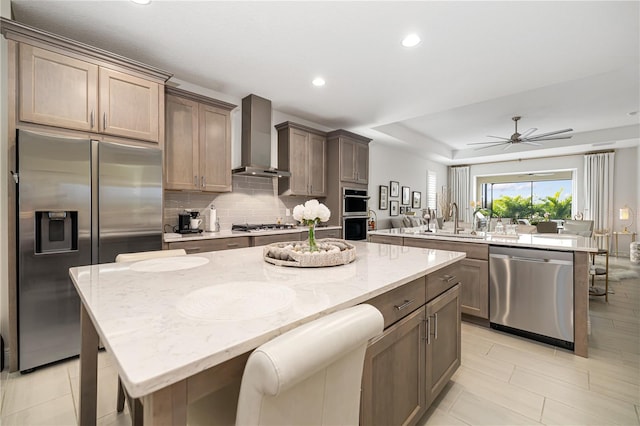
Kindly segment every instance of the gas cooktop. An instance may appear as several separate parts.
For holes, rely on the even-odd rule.
[[[272,230],[294,229],[296,226],[292,224],[232,224],[232,231],[237,231],[256,232]]]

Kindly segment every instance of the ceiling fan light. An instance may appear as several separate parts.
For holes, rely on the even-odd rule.
[[[415,33],[411,33],[406,36],[402,41],[402,46],[407,47],[414,47],[420,43],[421,41],[420,37],[416,34]]]

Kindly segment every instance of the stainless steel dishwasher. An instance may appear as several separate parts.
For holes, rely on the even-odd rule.
[[[491,327],[570,349],[574,348],[574,308],[573,253],[569,252],[494,246],[490,246],[490,323]]]

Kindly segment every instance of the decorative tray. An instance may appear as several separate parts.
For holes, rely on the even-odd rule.
[[[347,264],[355,260],[356,254],[355,246],[341,239],[328,238],[316,240],[319,251],[315,252],[309,252],[309,247],[307,241],[283,242],[270,244],[264,247],[263,252],[263,257],[266,262],[281,266],[304,267],[322,267],[342,265]]]

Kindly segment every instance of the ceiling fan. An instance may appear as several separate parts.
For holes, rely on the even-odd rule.
[[[504,145],[503,150],[506,150],[515,144],[524,144],[538,146],[542,146],[539,141],[555,140],[560,139],[569,139],[573,135],[555,136],[564,133],[574,131],[571,128],[533,135],[533,133],[537,131],[537,128],[531,128],[523,132],[522,134],[518,133],[518,121],[522,118],[519,116],[515,116],[511,118],[515,124],[515,132],[508,138],[496,136],[487,136],[487,137],[499,139],[501,141],[497,141],[474,143],[470,143],[467,145],[486,145],[486,146],[475,148],[475,150],[487,149],[496,146]]]

